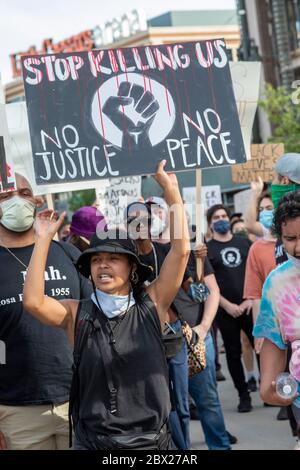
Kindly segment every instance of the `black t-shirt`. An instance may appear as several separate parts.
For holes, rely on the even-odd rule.
[[[181,315],[182,318],[192,327],[198,325],[202,320],[204,309],[204,303],[195,302],[189,297],[185,291],[181,288],[178,293],[173,303],[176,309]],[[189,258],[188,267],[188,271],[191,277],[195,280],[196,278],[196,260],[195,256],[192,251]],[[204,277],[214,273],[214,271],[208,259],[206,257],[204,264]]]
[[[0,246],[0,340],[5,343],[6,353],[6,363],[0,366],[0,404],[14,406],[53,403],[60,403],[68,401],[70,384],[72,375],[72,350],[64,331],[58,328],[44,325],[24,310],[22,303],[22,295],[26,268],[4,248]],[[73,264],[80,253],[75,247],[64,243],[62,247],[58,242],[51,242],[46,265],[45,280],[45,294],[60,299],[70,298],[77,299],[89,297],[91,292],[91,287],[88,281],[79,275]],[[33,249],[32,245],[26,247],[9,249],[28,267]]]
[[[288,258],[285,251],[284,246],[281,239],[278,239],[275,246],[275,258],[276,264],[277,266],[281,264],[282,264],[288,260]]]
[[[171,247],[171,243],[161,244],[163,243],[152,242],[154,250],[147,254],[139,255],[139,257],[143,263],[148,265],[152,267],[153,271],[150,277],[147,279],[148,283],[154,281],[159,274],[164,261]],[[184,274],[183,282],[190,277],[189,269],[187,268]]]
[[[208,256],[215,273],[216,278],[220,291],[221,295],[234,304],[241,304],[243,300],[243,294],[245,273],[247,257],[251,244],[249,240],[239,237],[233,236],[232,240],[225,242],[221,242],[213,239],[207,243],[208,251]]]
[[[148,283],[154,281],[159,274],[164,261],[171,247],[170,243],[164,244],[158,243],[153,241],[152,243],[154,250],[147,254],[139,255],[140,260],[144,263],[152,267],[153,271],[151,275],[148,279]]]

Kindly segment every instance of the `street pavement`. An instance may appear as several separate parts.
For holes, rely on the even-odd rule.
[[[276,418],[279,408],[275,407],[264,407],[262,402],[259,396],[259,392],[251,393],[253,409],[250,413],[238,413],[236,409],[238,404],[238,395],[227,368],[226,363],[225,354],[220,354],[220,361],[222,365],[222,372],[226,377],[226,381],[218,382],[218,390],[222,405],[227,430],[238,438],[238,443],[232,446],[232,450],[292,450],[296,443],[296,439],[292,436],[288,421],[278,421]],[[207,450],[200,422],[191,420],[191,437],[192,449],[197,450]]]

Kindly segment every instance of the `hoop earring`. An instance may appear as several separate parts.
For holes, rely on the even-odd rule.
[[[134,282],[132,283],[137,284],[139,280],[139,279],[138,275],[136,271],[135,271],[131,273],[130,278],[131,282]]]

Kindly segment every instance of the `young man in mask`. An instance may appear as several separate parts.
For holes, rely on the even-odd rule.
[[[281,156],[276,162],[271,189],[271,195],[275,210],[276,209],[281,198],[291,191],[300,190],[300,153],[288,153]],[[282,241],[278,239],[275,252],[276,264],[280,264],[286,261],[287,259]]]
[[[290,400],[283,400],[277,395],[274,382],[278,374],[285,370],[288,345],[291,349],[291,356],[288,369],[292,376],[300,383],[300,358],[299,354],[300,336],[300,311],[299,307],[300,289],[300,190],[287,193],[280,201],[274,214],[274,227],[278,238],[282,239],[288,260],[270,273],[264,285],[260,310],[254,329],[254,335],[259,338],[264,338],[261,353],[261,384],[260,388],[262,399],[270,404],[282,406],[292,405],[292,409],[297,423],[296,428],[298,439],[300,438],[300,398],[295,396]],[[296,450],[300,450],[299,441]]]
[[[272,201],[276,210],[279,203],[280,199],[288,193],[300,189],[300,153],[286,153],[279,158],[276,163],[271,188]],[[275,254],[276,265],[279,265],[288,260],[285,250],[284,245],[280,237],[276,241]],[[294,435],[295,435],[295,424],[290,407],[282,407],[277,415],[277,419],[280,420],[289,419],[291,428]],[[288,345],[288,361],[291,353],[290,347]]]
[[[247,258],[251,243],[249,240],[233,235],[230,230],[230,214],[227,208],[220,203],[211,207],[207,212],[207,221],[214,237],[207,243],[208,251],[208,257],[214,270],[221,294],[219,307],[216,319],[223,338],[225,349],[228,368],[239,396],[238,412],[249,412],[252,408],[251,401],[245,377],[241,359],[242,349],[240,335],[241,330],[244,331],[253,347],[251,306],[252,302],[247,300],[243,300],[243,291],[246,263]]]
[[[28,181],[20,175],[16,175],[17,190],[0,194],[0,339],[6,345],[6,363],[0,366],[0,449],[7,448],[13,450],[51,450],[68,448],[68,401],[71,378],[72,352],[64,332],[42,324],[25,311],[22,304],[22,295],[24,280],[34,245],[34,233],[33,226],[36,209],[44,203],[41,198],[34,197]],[[52,241],[45,272],[46,295],[60,299],[69,298],[84,298],[90,294],[89,283],[79,276],[73,264],[79,253],[77,249],[66,244],[61,245]]]

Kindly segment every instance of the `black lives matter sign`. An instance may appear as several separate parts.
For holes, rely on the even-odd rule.
[[[154,174],[159,160],[167,159],[167,171],[191,170],[198,168],[210,168],[246,162],[246,158],[234,96],[225,43],[222,39],[211,41],[84,52],[34,56],[23,56],[22,63],[35,172],[37,185],[136,175]]]

